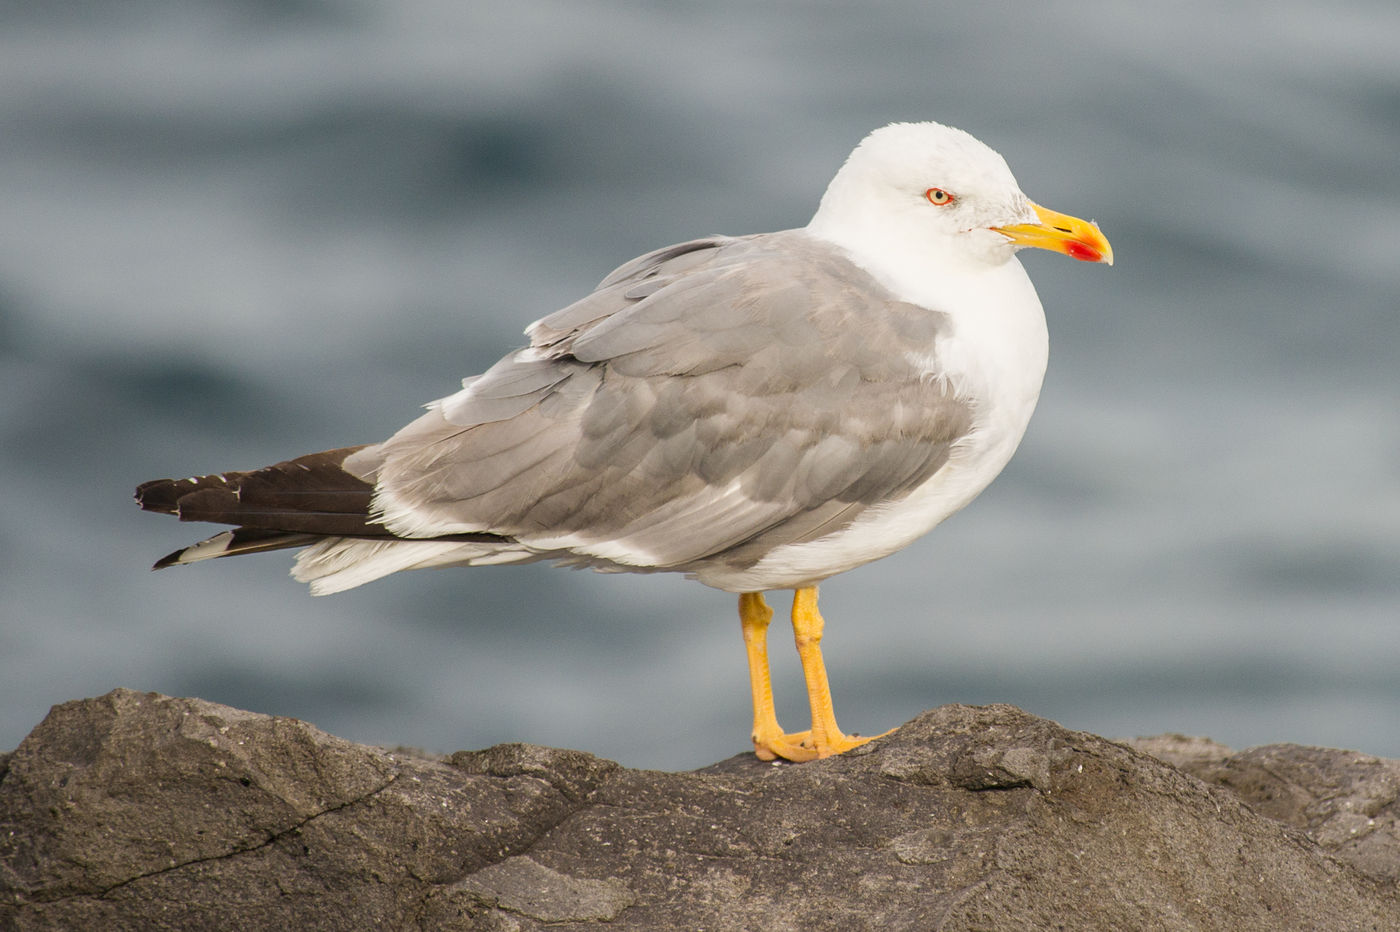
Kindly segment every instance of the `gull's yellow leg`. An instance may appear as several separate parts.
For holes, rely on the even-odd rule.
[[[848,736],[842,733],[835,719],[830,688],[820,648],[824,622],[817,608],[818,589],[813,586],[795,590],[792,612],[792,620],[796,645],[804,672],[812,716],[812,725],[808,742],[816,757],[823,758],[838,754],[868,742],[872,737]]]
[[[771,679],[767,648],[767,631],[773,613],[759,592],[741,594],[739,601],[740,618],[747,653],[754,714],[752,738],[756,756],[764,760],[773,760],[778,757],[796,761],[813,760],[818,754],[813,748],[804,746],[803,742],[809,738],[807,733],[785,734],[777,721],[771,686]]]

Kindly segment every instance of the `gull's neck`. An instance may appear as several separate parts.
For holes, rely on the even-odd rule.
[[[889,217],[843,217],[840,223],[827,222],[820,212],[804,230],[809,235],[839,248],[854,262],[902,300],[945,311],[955,310],[946,305],[951,296],[974,292],[1007,275],[1018,278],[1024,274],[1005,238],[991,230],[967,232],[956,237],[934,234],[908,223],[890,222]]]
[[[928,299],[947,296],[1008,273],[1021,273],[1010,240],[989,228],[954,232],[927,221],[925,204],[892,201],[886,193],[870,190],[868,185],[850,177],[846,167],[833,179],[805,232],[842,249],[851,259],[902,299],[933,307]]]
[[[843,198],[833,200],[829,191],[805,233],[836,247],[899,299],[948,316],[953,328],[937,349],[937,362],[930,356],[931,372],[950,379],[960,394],[998,406],[1016,426],[1006,434],[1018,440],[1038,396],[1048,351],[1045,318],[1038,298],[1007,237],[988,228],[953,234],[933,227],[906,213]]]

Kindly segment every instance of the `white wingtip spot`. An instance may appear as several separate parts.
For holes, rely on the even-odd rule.
[[[233,531],[227,531],[215,535],[207,539],[185,548],[175,562],[180,565],[188,564],[218,557],[227,551],[233,537]]]

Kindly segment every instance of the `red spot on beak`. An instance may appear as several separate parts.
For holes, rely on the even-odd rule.
[[[1099,262],[1103,260],[1103,254],[1090,246],[1076,241],[1067,241],[1064,245],[1065,253],[1074,259],[1091,262]]]

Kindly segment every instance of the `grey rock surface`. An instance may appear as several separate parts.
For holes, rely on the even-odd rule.
[[[1280,746],[1239,753],[1171,737],[1147,740],[1151,755],[1002,706],[948,706],[925,713],[893,734],[838,758],[803,765],[763,764],[747,753],[691,774],[630,770],[581,752],[511,744],[441,758],[355,745],[294,720],[262,716],[198,700],[122,691],[56,707],[13,753],[0,756],[0,929],[218,929],[1019,930],[1400,930],[1395,833],[1396,763],[1342,752]]]
[[[1261,746],[1238,752],[1210,740],[1176,735],[1134,739],[1127,744],[1169,763],[1206,782],[1223,787],[1246,802],[1259,813],[1305,831],[1320,847],[1366,874],[1395,886],[1400,883],[1400,762],[1349,751],[1285,744]]]

